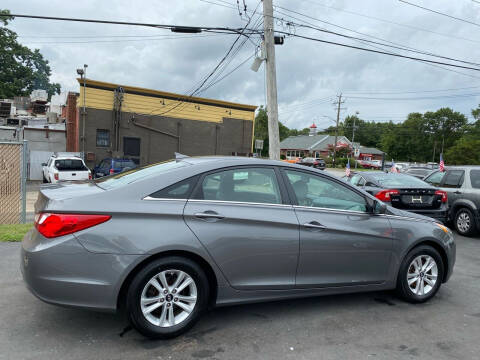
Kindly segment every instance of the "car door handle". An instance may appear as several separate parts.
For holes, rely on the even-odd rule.
[[[206,211],[208,212],[196,213],[193,215],[197,218],[208,220],[206,219],[215,219],[219,220],[224,218],[224,216],[212,211],[210,212]]]
[[[323,225],[316,221],[311,221],[313,222],[305,223],[303,226],[309,229],[321,230],[326,229],[326,226]]]
[[[454,194],[461,194],[463,193],[459,191],[455,191]]]

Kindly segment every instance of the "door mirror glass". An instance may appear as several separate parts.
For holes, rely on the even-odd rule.
[[[386,213],[387,205],[384,203],[379,201],[375,201],[374,208],[374,214],[384,214]]]

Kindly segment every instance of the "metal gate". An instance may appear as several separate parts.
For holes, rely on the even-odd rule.
[[[27,141],[22,143],[12,142],[0,142],[0,224],[11,224],[25,222],[26,218],[26,194],[27,160]]]

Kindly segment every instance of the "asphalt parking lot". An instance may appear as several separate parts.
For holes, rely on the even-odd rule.
[[[419,305],[406,304],[388,292],[323,297],[221,308],[210,310],[189,333],[170,341],[154,341],[146,339],[130,328],[124,316],[57,307],[43,303],[30,294],[23,284],[19,267],[19,243],[0,243],[0,359],[217,359],[479,359],[480,349],[480,238],[466,238],[457,236],[457,260],[453,276],[432,301]]]

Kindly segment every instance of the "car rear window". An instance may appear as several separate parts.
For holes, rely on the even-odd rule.
[[[147,177],[159,175],[159,174],[191,165],[184,161],[177,162],[174,160],[169,160],[169,161],[152,164],[126,171],[116,174],[96,179],[95,182],[98,186],[104,189],[111,189],[126,185]]]
[[[389,187],[387,188],[396,187],[418,187],[422,188],[427,187],[431,187],[431,185],[419,179],[412,176],[402,174],[394,173],[380,173],[377,175],[370,175],[383,187]]]
[[[87,170],[82,160],[78,159],[62,159],[58,160],[55,160],[55,167],[60,171],[80,171]]]

